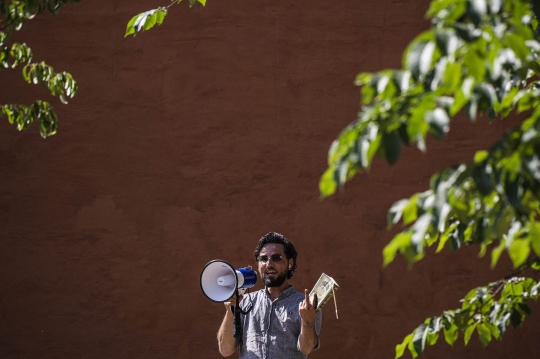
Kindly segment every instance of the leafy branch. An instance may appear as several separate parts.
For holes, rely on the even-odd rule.
[[[126,29],[125,37],[131,35],[135,36],[140,32],[144,30],[149,30],[157,24],[158,26],[161,25],[165,17],[168,13],[169,8],[175,4],[179,4],[182,0],[171,0],[171,2],[169,5],[155,9],[149,10],[139,14],[135,15],[128,23]],[[206,4],[206,0],[189,0],[189,6],[193,7],[196,2],[201,3],[204,7]]]
[[[455,250],[465,245],[479,245],[481,257],[491,248],[491,267],[496,265],[503,251],[507,251],[517,272],[495,283],[474,289],[464,298],[462,308],[428,319],[396,347],[396,357],[402,356],[406,348],[415,357],[423,351],[426,345],[433,345],[443,329],[447,343],[453,344],[461,331],[467,344],[475,329],[483,345],[502,336],[508,324],[518,326],[530,311],[524,301],[538,298],[539,284],[531,278],[514,277],[530,267],[540,269],[540,108],[540,44],[538,40],[540,4],[539,0],[433,0],[427,13],[432,27],[415,38],[403,53],[402,69],[358,74],[356,84],[361,86],[362,106],[357,119],[344,129],[329,149],[327,169],[320,179],[319,188],[322,197],[331,196],[356,174],[369,169],[375,155],[384,158],[391,166],[399,159],[402,146],[415,146],[425,152],[428,132],[441,141],[450,129],[452,118],[462,111],[474,122],[484,112],[491,120],[508,116],[513,111],[529,113],[528,119],[510,131],[487,151],[477,151],[472,162],[452,166],[432,176],[429,190],[395,202],[388,213],[389,228],[401,221],[406,228],[395,236],[383,250],[383,263],[388,266],[400,252],[410,263],[423,259],[427,247],[437,244],[437,253],[445,247]]]
[[[531,299],[537,300],[540,289],[540,283],[530,278],[518,277],[511,277],[471,290],[462,300],[462,305],[460,309],[444,311],[440,316],[428,318],[410,334],[405,337],[402,343],[396,346],[396,358],[400,358],[407,348],[414,359],[422,353],[427,345],[435,345],[442,329],[445,340],[451,347],[458,338],[461,331],[462,335],[466,346],[475,330],[478,334],[481,344],[485,347],[493,339],[500,340],[510,323],[516,329],[524,320],[526,315],[531,315],[531,310],[525,302]],[[532,262],[539,268],[540,262],[537,257]]]
[[[487,112],[491,117],[508,115],[524,93],[532,91],[528,83],[533,75],[540,75],[538,60],[540,53],[540,44],[535,37],[534,30],[538,24],[528,1],[495,1],[437,0],[432,3],[427,15],[433,17],[431,29],[417,36],[403,54],[403,69],[359,74],[356,79],[356,84],[362,87],[362,107],[357,120],[347,127],[331,145],[328,156],[328,168],[321,178],[319,186],[322,197],[332,195],[357,173],[369,168],[375,154],[386,159],[390,165],[399,159],[402,143],[408,146],[415,143],[420,150],[426,151],[425,139],[428,131],[441,140],[450,128],[450,119],[463,109],[473,122],[480,113]]]
[[[44,62],[32,63],[33,54],[31,49],[25,44],[14,43],[8,46],[9,41],[14,31],[20,30],[26,21],[33,18],[47,9],[52,13],[56,14],[66,3],[80,2],[82,0],[41,0],[13,1],[0,0],[0,12],[2,16],[0,20],[0,29],[5,30],[0,32],[0,69],[14,69],[23,63],[22,76],[28,84],[41,84],[53,95],[58,97],[62,103],[67,104],[67,99],[75,96],[78,88],[76,82],[70,74],[66,72],[56,73],[52,67]],[[10,104],[0,105],[0,116],[5,115],[11,124],[17,124],[17,129],[22,130],[35,121],[40,121],[40,135],[45,138],[56,133],[58,128],[58,118],[51,105],[45,101],[39,100],[30,106]]]
[[[507,250],[516,268],[525,262],[531,249],[540,256],[540,223],[536,219],[539,213],[540,197],[540,160],[538,150],[540,146],[540,108],[536,108],[532,116],[516,129],[510,132],[488,151],[480,151],[476,153],[474,162],[448,168],[433,176],[430,182],[431,189],[395,203],[390,210],[388,217],[389,226],[395,225],[401,218],[405,225],[413,224],[394,237],[384,249],[383,254],[385,265],[389,264],[398,252],[403,254],[410,263],[420,260],[424,256],[425,248],[433,245],[438,242],[437,253],[446,245],[455,250],[464,245],[480,244],[482,256],[489,245],[499,240],[499,244],[492,251],[492,267],[495,266],[503,250]]]
[[[56,113],[52,110],[52,106],[48,102],[39,100],[30,106],[11,104],[0,106],[0,115],[6,115],[10,124],[17,124],[18,130],[23,130],[35,121],[40,121],[40,133],[43,138],[56,134],[58,127],[58,121]]]

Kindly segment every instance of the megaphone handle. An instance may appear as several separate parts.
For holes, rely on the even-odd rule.
[[[239,299],[238,290],[236,290],[236,306],[234,306],[234,310],[233,311],[234,315],[233,332],[233,336],[236,340],[236,347],[239,348],[242,346],[242,332],[240,314]],[[232,310],[232,305],[231,308]]]

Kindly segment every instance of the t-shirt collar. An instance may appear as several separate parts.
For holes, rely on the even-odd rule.
[[[296,292],[295,287],[292,285],[290,285],[287,289],[283,290],[278,297],[277,300],[280,300],[285,298]],[[268,292],[265,288],[264,292],[265,292],[267,297],[270,298]]]

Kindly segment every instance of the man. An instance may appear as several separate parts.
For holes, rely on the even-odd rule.
[[[307,358],[307,354],[318,348],[322,314],[315,310],[316,297],[310,303],[307,289],[302,293],[296,291],[289,281],[297,267],[296,263],[297,253],[292,243],[279,233],[271,232],[262,237],[254,252],[259,274],[264,284],[265,288],[245,296],[240,303],[240,308],[246,311],[252,308],[247,314],[241,315],[242,331],[242,345],[240,349],[240,359],[286,359]],[[219,352],[224,356],[231,356],[236,350],[236,343],[233,334],[234,315],[230,309],[231,305],[236,305],[236,299],[233,295],[230,301],[225,303],[226,313],[218,333]]]

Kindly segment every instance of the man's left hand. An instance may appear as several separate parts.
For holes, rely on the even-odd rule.
[[[315,328],[315,320],[317,316],[317,312],[315,307],[317,302],[317,296],[318,295],[314,294],[313,302],[310,302],[307,288],[305,291],[305,300],[299,304],[299,314],[301,318],[302,322],[302,326],[310,327]]]

